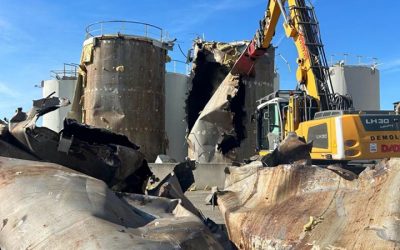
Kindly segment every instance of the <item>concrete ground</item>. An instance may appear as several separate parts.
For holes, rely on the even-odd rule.
[[[218,232],[213,233],[217,240],[220,242],[224,249],[228,250],[232,250],[236,249],[233,244],[229,240],[228,233],[227,233],[223,217],[219,210],[218,206],[214,207],[210,205],[206,205],[205,199],[212,191],[197,190],[195,191],[186,191],[185,195],[194,205],[197,208],[202,212],[204,216],[212,220],[217,224],[219,228]]]
[[[209,218],[215,222],[215,223],[220,225],[224,225],[224,220],[221,213],[220,212],[218,206],[214,207],[210,205],[206,205],[205,198],[212,192],[210,191],[199,190],[195,191],[186,191],[185,196],[193,203],[196,208],[200,209],[204,216]]]

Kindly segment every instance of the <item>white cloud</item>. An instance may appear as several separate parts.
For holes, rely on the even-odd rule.
[[[380,67],[379,67],[382,72],[390,73],[399,72],[400,70],[400,58],[396,58],[398,59],[393,59],[382,63]]]
[[[14,51],[20,50],[25,47],[32,43],[34,40],[32,36],[26,31],[18,27],[17,27],[6,20],[0,18],[0,53],[4,54],[5,53],[16,52]]]
[[[18,98],[22,96],[19,92],[14,90],[9,87],[9,84],[7,84],[0,82],[0,95],[3,95],[10,98]]]

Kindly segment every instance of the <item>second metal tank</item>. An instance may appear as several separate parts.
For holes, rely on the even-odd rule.
[[[92,25],[87,28],[87,38],[84,43],[81,61],[82,77],[82,90],[80,94],[82,110],[81,118],[84,123],[109,129],[115,132],[127,135],[131,141],[141,146],[141,151],[145,154],[148,161],[153,162],[159,154],[165,153],[165,107],[165,63],[167,59],[167,51],[173,44],[163,41],[163,31],[158,27],[144,23],[113,21],[111,22],[103,22]]]

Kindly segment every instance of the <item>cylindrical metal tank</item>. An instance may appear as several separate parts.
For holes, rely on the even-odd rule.
[[[54,92],[54,96],[67,98],[71,101],[73,100],[77,81],[77,72],[73,65],[73,70],[65,70],[65,65],[63,70],[51,71],[53,79],[47,80],[42,81],[42,93],[43,97],[47,97]],[[63,121],[66,116],[71,109],[71,106],[65,106],[67,107],[62,107],[43,116],[43,121],[42,125],[58,133],[63,127]]]
[[[167,50],[170,45],[162,41],[162,30],[152,25],[130,22],[122,22],[125,29],[128,24],[143,25],[144,34],[128,35],[118,32],[94,35],[88,32],[89,37],[84,43],[81,63],[84,67],[83,88],[83,96],[82,119],[84,123],[109,129],[115,132],[125,134],[130,140],[139,145],[149,162],[154,162],[158,154],[165,154],[165,94],[164,90],[165,78],[165,64],[167,57]],[[155,32],[150,32],[149,27],[161,33],[158,39],[150,37]],[[101,28],[105,27],[107,23],[101,23]]]
[[[167,72],[165,83],[165,95],[166,99],[165,110],[165,125],[167,140],[168,142],[166,151],[169,156],[178,161],[184,161],[185,157],[187,156],[188,148],[186,140],[186,133],[187,125],[185,121],[186,114],[185,109],[185,104],[188,88],[189,77],[186,75],[178,73]]]
[[[190,88],[186,103],[187,115],[187,122],[189,130],[188,137],[188,157],[201,163],[241,161],[248,158],[256,153],[256,124],[252,118],[258,104],[257,100],[273,92],[279,85],[278,81],[279,77],[274,70],[274,64],[275,48],[271,46],[262,57],[257,59],[254,70],[254,76],[242,76],[238,82],[229,76],[229,72],[240,55],[248,47],[248,42],[242,41],[227,43],[211,41],[204,41],[199,39],[194,42]],[[227,151],[223,152],[217,147],[224,143]],[[230,90],[234,83],[237,88],[237,93]],[[205,110],[208,115],[201,117]],[[226,142],[229,137],[230,141]]]
[[[280,88],[280,77],[279,73],[275,68],[274,74],[275,72],[273,82],[273,89],[274,91],[278,91]]]
[[[330,74],[334,91],[342,95],[347,94],[352,96],[354,107],[357,110],[380,110],[380,84],[379,71],[375,66],[355,65],[347,65],[340,63],[330,67]]]
[[[257,60],[255,67],[255,76],[251,77],[245,78],[245,84],[244,88],[245,96],[244,108],[245,114],[243,124],[246,130],[245,134],[245,138],[241,143],[239,148],[235,149],[237,156],[237,160],[247,159],[256,153],[257,137],[256,128],[256,124],[251,118],[255,113],[258,103],[257,101],[262,98],[275,91],[279,86],[279,77],[276,71],[274,70],[275,66],[275,49],[271,46],[265,55]]]

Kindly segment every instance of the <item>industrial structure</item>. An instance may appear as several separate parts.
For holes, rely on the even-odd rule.
[[[154,162],[158,154],[165,154],[166,146],[165,123],[165,112],[164,108],[165,98],[165,64],[167,60],[167,51],[172,48],[173,43],[164,40],[164,34],[162,29],[153,25],[144,23],[121,21],[111,21],[109,22],[101,22],[90,25],[86,28],[87,37],[83,44],[83,48],[80,66],[80,72],[81,76],[76,93],[71,116],[87,124],[109,129],[112,131],[126,135],[140,146],[148,161]],[[141,33],[136,33],[138,28]]]
[[[0,120],[0,197],[4,203],[0,208],[0,216],[3,224],[0,230],[0,248],[91,249],[290,249],[398,249],[400,242],[400,195],[400,102],[394,103],[394,110],[380,110],[380,73],[376,65],[347,65],[344,61],[328,66],[314,7],[305,0],[269,0],[255,35],[250,41],[221,42],[195,38],[185,62],[172,60],[168,55],[176,40],[168,40],[165,30],[147,23],[124,21],[95,22],[87,27],[79,64],[64,64],[63,70],[51,70],[51,79],[42,82],[43,98],[34,100],[31,110],[27,112],[18,107],[13,118]],[[275,66],[275,49],[272,42],[281,15],[286,36],[292,40],[298,51],[296,81],[291,90],[281,90],[278,71]],[[176,63],[181,63],[186,72],[176,72]],[[171,62],[174,69],[168,73],[165,66]],[[43,115],[43,126],[36,125]]]
[[[353,105],[356,110],[380,110],[380,73],[376,65],[347,65],[343,62],[339,62],[339,63],[332,65],[329,70],[331,80],[332,80],[333,89],[338,93],[342,95],[350,95],[353,101]]]
[[[166,154],[173,159],[179,162],[184,161],[187,156],[188,148],[186,138],[187,123],[185,121],[186,114],[185,111],[185,102],[188,90],[189,82],[189,76],[185,74],[174,72],[167,72],[165,76],[165,128],[167,141],[166,150]]]
[[[77,65],[75,64],[64,63],[64,66],[62,70],[51,70],[51,79],[42,81],[42,92],[43,98],[52,95],[54,96],[68,98],[69,100],[73,100],[77,81],[78,77]],[[60,132],[63,127],[63,121],[67,116],[68,112],[71,110],[71,106],[66,106],[56,110],[43,116],[43,126],[51,129],[56,132]]]
[[[230,72],[236,61],[249,44],[245,41],[227,43],[195,39],[193,47],[191,80],[186,106],[188,129],[189,158],[202,163],[240,161],[249,157],[255,153],[256,141],[256,133],[255,124],[252,118],[257,105],[257,100],[263,96],[274,91],[274,86],[278,85],[277,74],[274,69],[274,55],[275,51],[273,47],[269,48],[254,66],[254,75],[233,79]]]

